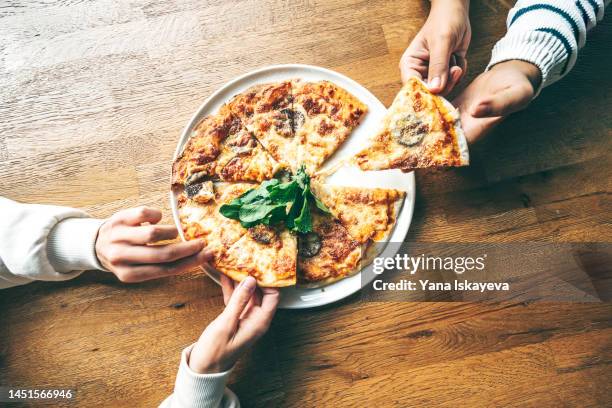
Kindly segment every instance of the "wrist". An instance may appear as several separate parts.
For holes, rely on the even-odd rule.
[[[196,341],[186,362],[190,369],[195,372],[201,374],[212,374],[224,372],[229,370],[233,367],[234,362],[227,358],[227,353],[217,350],[213,344],[202,344]]]
[[[470,1],[468,0],[431,0],[432,9],[434,7],[459,7],[465,9],[466,11],[469,10],[469,5]]]
[[[209,363],[194,361],[190,358],[187,361],[189,368],[196,373],[201,374],[212,374],[224,372],[230,370],[232,367],[232,365],[224,365],[217,363]]]
[[[507,60],[494,65],[491,70],[505,68],[507,67],[517,71],[524,75],[531,84],[535,92],[539,87],[541,83],[542,79],[542,74],[538,66],[532,63],[526,61],[520,60]]]

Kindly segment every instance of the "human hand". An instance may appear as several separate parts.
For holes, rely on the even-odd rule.
[[[466,53],[471,39],[471,28],[469,20],[469,0],[432,0],[430,12],[426,22],[405,51],[400,60],[401,81],[406,82],[409,78],[415,76],[427,82],[428,88],[435,93],[446,94],[452,90],[455,85],[467,71]]]
[[[205,251],[203,241],[199,240],[161,245],[147,245],[157,241],[173,239],[179,234],[174,225],[156,225],[162,217],[160,210],[144,207],[139,207],[119,211],[103,223],[99,230],[95,245],[96,256],[104,268],[113,273],[123,282],[139,282],[184,272],[211,260],[212,254]]]
[[[217,373],[226,371],[232,367],[243,352],[259,339],[267,330],[275,313],[279,298],[279,290],[272,288],[257,288],[256,281],[253,277],[248,277],[238,284],[222,274],[221,279],[223,295],[226,308],[219,316],[208,325],[193,348],[188,362],[189,368],[198,373]]]
[[[482,138],[496,125],[507,116],[514,112],[524,109],[531,101],[541,81],[541,73],[538,67],[528,62],[517,60],[511,60],[497,64],[487,71],[479,75],[453,102],[460,112],[462,125],[468,142],[472,143]]]

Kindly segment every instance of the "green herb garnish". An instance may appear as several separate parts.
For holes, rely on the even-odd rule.
[[[302,165],[294,176],[293,174],[288,182],[281,182],[277,179],[272,179],[264,182],[257,188],[249,190],[227,204],[221,206],[220,213],[227,218],[238,220],[244,228],[249,228],[259,224],[272,225],[284,222],[288,229],[302,233],[312,232],[312,224],[310,210],[312,204],[325,213],[329,213],[328,209],[319,199],[315,197],[310,189],[310,178]]]

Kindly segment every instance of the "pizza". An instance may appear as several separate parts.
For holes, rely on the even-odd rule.
[[[371,145],[356,155],[355,161],[362,170],[380,170],[396,168],[406,170],[418,168],[445,166],[464,166],[469,164],[469,156],[466,138],[461,128],[458,111],[442,97],[432,94],[420,80],[412,77],[400,90],[384,117],[380,131],[372,138]]]
[[[335,152],[361,120],[367,111],[367,106],[354,96],[342,88],[328,81],[310,82],[293,80],[276,83],[257,85],[234,97],[221,111],[226,110],[239,117],[249,131],[256,135],[261,144],[272,156],[275,160],[295,172],[303,163],[310,172],[315,172],[327,158]]]
[[[298,236],[298,275],[301,283],[330,283],[350,275],[358,269],[362,255],[362,245],[351,237],[341,222],[332,216],[313,209],[313,232]]]
[[[192,185],[179,195],[178,202],[179,217],[185,240],[203,239],[206,247],[213,255],[212,267],[236,280],[241,280],[249,275],[254,276],[261,286],[283,286],[294,285],[296,281],[296,237],[286,231],[261,225],[246,229],[237,221],[225,218],[219,210],[222,205],[230,202],[253,188],[253,184],[243,183],[231,183],[206,181]]]
[[[267,152],[239,118],[228,111],[223,111],[219,114],[205,117],[196,127],[190,136],[181,154],[174,162],[172,181],[173,186],[189,185],[201,181],[233,181],[246,182],[250,181],[259,182],[272,177],[282,166]]]
[[[396,190],[330,186],[319,172],[320,168],[351,134],[367,112],[367,106],[344,89],[328,81],[309,82],[297,79],[254,86],[233,97],[214,114],[205,117],[195,127],[172,166],[172,188],[176,195],[179,219],[184,239],[202,239],[213,256],[211,267],[237,281],[252,275],[262,287],[281,287],[299,284],[324,285],[357,272],[374,243],[387,237],[394,226],[405,193]],[[280,186],[277,195],[296,194],[291,204],[274,204],[274,211],[255,223],[240,217],[243,201],[250,215],[268,211],[259,201],[258,190],[264,196],[271,194],[268,186]],[[273,217],[292,213],[301,223],[273,222]]]
[[[297,146],[295,140],[295,128],[298,121],[294,115],[292,104],[292,81],[286,81],[278,83],[264,84],[252,87],[245,92],[236,96],[225,106],[221,110],[226,110],[239,117],[249,131],[257,135],[257,139],[269,154],[278,162],[286,166],[295,168],[297,161]]]
[[[223,255],[216,259],[216,269],[238,282],[250,275],[256,278],[259,285],[265,287],[278,287],[296,285],[297,241],[296,235],[278,227],[267,226],[260,224],[248,229],[246,234],[224,251]]]
[[[405,196],[405,192],[393,189],[350,187],[325,184],[315,180],[311,184],[312,191],[326,206],[334,217],[340,221],[354,240],[362,245],[371,241],[376,242],[385,240],[389,235],[395,223],[402,202]]]
[[[221,205],[229,202],[252,188],[254,184],[244,183],[228,183],[207,181],[190,185],[178,196],[177,203],[180,222],[185,240],[203,239],[207,248],[216,258],[222,254],[224,250],[232,245],[242,237],[246,232],[239,222],[225,218],[219,212]]]
[[[318,169],[325,160],[334,153],[359,123],[367,111],[367,106],[345,90],[328,81],[311,82],[293,81],[293,108],[295,120],[295,136],[297,144],[297,158],[299,164],[304,164],[309,172],[313,172]]]

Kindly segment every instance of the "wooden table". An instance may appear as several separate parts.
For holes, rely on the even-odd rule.
[[[164,208],[166,222],[171,222],[167,198],[170,162],[180,131],[204,98],[231,78],[260,66],[282,63],[308,63],[332,68],[362,83],[388,105],[399,88],[398,59],[427,16],[428,1],[355,1],[326,0],[277,1],[235,0],[219,2],[194,0],[128,2],[115,0],[6,2],[0,9],[0,194],[16,200],[81,207],[100,218],[123,208],[143,204]],[[270,331],[236,369],[229,384],[245,406],[609,406],[612,400],[611,379],[612,308],[609,303],[581,304],[367,303],[356,297],[318,310],[279,311]],[[610,242],[611,96],[610,18],[594,31],[573,72],[560,83],[546,90],[527,110],[510,118],[485,142],[473,148],[470,168],[418,172],[416,210],[408,239],[420,241],[461,242],[553,241],[558,242]],[[32,284],[0,292],[0,385],[76,387],[79,406],[154,406],[171,392],[180,352],[223,307],[219,289],[201,272],[132,286],[119,283],[110,273],[90,272],[70,282]],[[469,56],[470,80],[485,67],[492,46],[505,30],[505,17],[513,1],[481,0],[472,4],[473,39]]]

